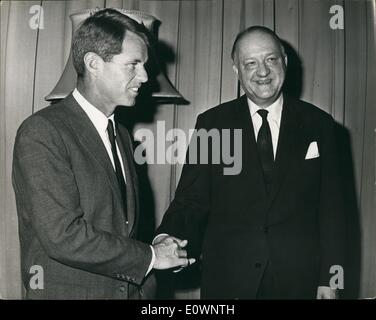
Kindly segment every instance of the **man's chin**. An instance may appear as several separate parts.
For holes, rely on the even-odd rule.
[[[128,100],[120,101],[119,100],[118,106],[131,107],[133,107],[135,105],[136,101],[135,99],[126,99]]]
[[[261,96],[263,95],[259,95],[257,96],[256,96],[252,99],[251,100],[256,104],[261,107],[268,106],[277,100],[278,96],[279,95],[267,95]]]
[[[271,90],[261,90],[255,91],[257,99],[263,99],[267,100],[268,99],[272,99],[277,96],[276,90],[275,90],[269,89]]]

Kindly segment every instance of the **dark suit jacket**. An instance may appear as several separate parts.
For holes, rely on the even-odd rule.
[[[190,241],[192,253],[198,255],[202,238],[202,275],[201,298],[255,298],[262,275],[267,262],[271,263],[278,289],[277,297],[286,298],[315,298],[318,285],[329,286],[330,270],[331,265],[343,265],[344,216],[333,120],[330,116],[313,105],[297,100],[285,98],[284,103],[271,193],[267,196],[252,123],[246,97],[244,96],[206,111],[198,117],[196,128],[242,129],[242,172],[238,175],[223,175],[223,164],[185,164],[174,199],[167,211],[157,233],[165,232]],[[308,146],[313,141],[317,141],[320,157],[305,161]]]
[[[93,124],[71,94],[70,94],[67,98],[34,114],[23,122],[18,131],[14,147],[13,168],[13,183],[17,204],[21,250],[22,277],[28,298],[49,299],[115,299],[138,298],[143,295],[147,297],[151,292],[143,290],[144,277],[151,261],[152,253],[148,245],[136,240],[138,213],[138,189],[129,134],[124,127],[119,126],[117,131],[121,141],[119,145],[122,155],[127,183],[127,211],[130,225],[125,225],[125,210],[112,164],[102,141]],[[29,283],[31,277],[30,268],[34,265],[42,266],[44,273],[44,289],[31,289]]]

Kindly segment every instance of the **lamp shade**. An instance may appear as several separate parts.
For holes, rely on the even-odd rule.
[[[154,62],[153,74],[149,74],[148,90],[154,99],[160,102],[181,101],[185,101],[183,97],[174,87],[162,71],[157,61]],[[77,74],[73,65],[72,50],[70,53],[67,63],[61,76],[58,82],[52,91],[44,99],[48,101],[56,101],[64,98],[75,88],[77,79]],[[159,21],[152,16],[140,11],[133,10],[115,9],[118,11],[128,16],[146,27],[155,37],[157,40],[155,23]],[[76,31],[82,21],[83,22],[88,17],[101,9],[96,8],[82,11],[69,15],[72,23],[72,35]]]

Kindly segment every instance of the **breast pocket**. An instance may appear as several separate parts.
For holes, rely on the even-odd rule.
[[[301,161],[301,166],[303,170],[316,170],[320,168],[320,164],[321,162],[320,157],[316,157],[318,158],[307,159],[303,159],[305,160]]]
[[[296,168],[296,170],[297,178],[301,181],[317,180],[319,178],[321,169],[321,163],[320,158],[316,158],[312,159],[304,159],[298,162]]]
[[[313,159],[304,159],[298,162],[294,173],[292,179],[294,181],[294,185],[296,189],[296,192],[294,196],[294,203],[299,199],[305,203],[317,200],[315,200],[320,188],[321,174],[321,162],[320,158],[315,158]]]

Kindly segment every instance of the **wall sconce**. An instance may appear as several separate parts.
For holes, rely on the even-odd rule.
[[[160,103],[185,103],[186,101],[180,93],[175,88],[168,79],[166,75],[162,71],[157,61],[155,61],[156,66],[153,69],[153,74],[149,74],[149,82],[146,84],[153,100]],[[72,53],[70,52],[69,58],[62,74],[58,82],[52,91],[45,98],[45,100],[53,102],[65,98],[76,86],[77,75],[73,65]],[[135,20],[139,23],[144,25],[155,37],[157,40],[156,23],[159,22],[156,18],[141,11],[132,10],[116,9],[118,11],[126,15]],[[70,15],[70,17],[72,24],[72,35],[76,31],[80,23],[88,17],[101,9],[96,8],[78,12]]]

